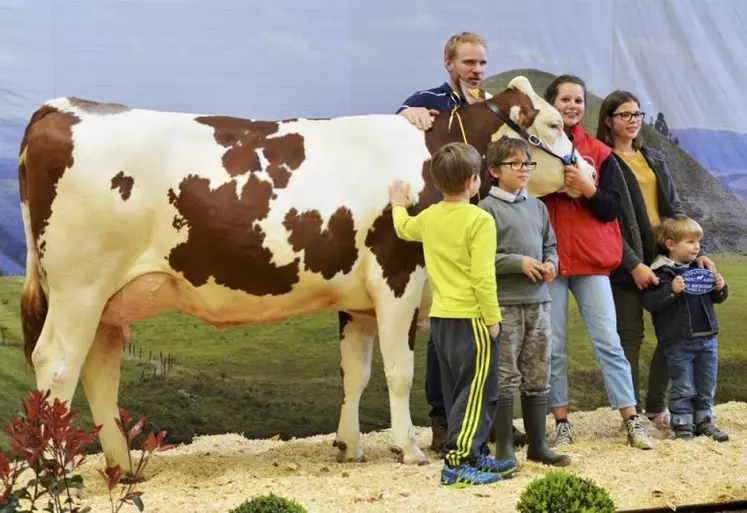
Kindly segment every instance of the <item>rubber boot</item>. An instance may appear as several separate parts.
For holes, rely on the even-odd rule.
[[[515,447],[523,447],[528,443],[526,434],[518,429],[514,426],[512,426],[513,436],[513,443]]]
[[[548,465],[563,467],[569,465],[571,462],[570,456],[553,452],[549,447],[546,434],[547,397],[544,393],[540,395],[521,395],[522,411],[523,417],[528,440],[527,459],[533,461]]]
[[[513,429],[513,396],[500,396],[498,400],[496,411],[493,420],[493,433],[496,445],[495,460],[509,460],[514,462],[518,468],[518,462],[516,458],[514,450]]]

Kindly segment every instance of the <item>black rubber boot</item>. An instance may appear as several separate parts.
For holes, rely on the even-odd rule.
[[[513,441],[514,447],[521,447],[526,446],[528,442],[527,437],[525,433],[519,430],[514,426],[512,426],[513,436]]]
[[[521,395],[522,412],[528,440],[527,459],[533,461],[548,465],[563,467],[569,465],[571,462],[570,456],[553,452],[548,445],[546,433],[547,396],[543,394],[530,396],[526,395]]]
[[[495,460],[510,460],[518,464],[514,451],[513,428],[513,396],[500,396],[498,400],[496,411],[493,420],[493,432],[496,445]]]

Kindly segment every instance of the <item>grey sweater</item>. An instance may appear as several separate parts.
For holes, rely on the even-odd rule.
[[[543,281],[534,283],[521,271],[522,258],[527,255],[541,262],[551,261],[558,268],[558,257],[556,247],[556,238],[550,223],[547,209],[542,201],[527,196],[524,191],[516,196],[496,187],[492,187],[488,196],[479,202],[478,206],[485,210],[495,219],[497,230],[497,251],[495,261],[498,286],[499,303],[507,305],[529,303],[539,303],[551,300],[547,283]]]

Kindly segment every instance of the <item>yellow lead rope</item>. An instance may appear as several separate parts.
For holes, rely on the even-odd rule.
[[[450,114],[448,126],[448,132],[450,133],[454,117],[456,116],[460,129],[463,139],[464,144],[469,144],[467,139],[466,134],[460,114],[457,112],[458,106],[456,106],[451,110]],[[478,202],[480,201],[481,197],[479,190],[477,191]]]

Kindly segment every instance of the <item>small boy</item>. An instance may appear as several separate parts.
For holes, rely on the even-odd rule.
[[[498,378],[499,398],[493,425],[496,443],[496,459],[516,461],[512,429],[513,403],[517,389],[521,390],[522,415],[528,440],[527,459],[549,465],[565,466],[571,463],[569,456],[553,452],[548,446],[546,432],[547,396],[549,389],[551,338],[551,297],[547,284],[555,278],[558,259],[555,234],[551,226],[547,209],[542,201],[528,196],[526,187],[536,163],[532,161],[530,148],[525,141],[505,136],[489,144],[486,159],[489,173],[494,184],[489,193],[478,205],[489,213],[496,222],[498,239],[495,260],[496,274],[502,278],[497,293],[501,308],[504,336],[500,345]]]
[[[676,438],[686,440],[692,439],[693,435],[710,437],[719,442],[726,442],[729,436],[714,425],[712,411],[716,388],[718,356],[716,336],[719,330],[713,304],[724,302],[729,294],[723,275],[716,273],[715,278],[715,288],[709,292],[691,294],[686,289],[686,282],[683,273],[699,267],[695,261],[700,249],[700,240],[703,234],[702,227],[694,220],[684,216],[663,220],[656,230],[657,244],[666,249],[669,256],[659,255],[650,266],[659,279],[659,284],[646,289],[643,294],[643,306],[651,312],[658,342],[663,347],[671,380],[670,402],[671,422]]]
[[[432,205],[412,218],[407,211],[409,187],[401,181],[392,182],[389,189],[395,232],[403,240],[423,242],[427,274],[433,291],[433,299],[430,312],[431,330],[441,371],[448,426],[447,439],[443,449],[445,464],[441,473],[441,485],[457,487],[487,484],[502,480],[501,473],[517,469],[513,463],[499,462],[484,454],[497,394],[497,352],[501,316],[496,294],[494,259],[496,240],[495,224],[487,213],[470,203],[470,198],[476,194],[480,185],[481,155],[472,147],[463,143],[448,143],[434,153],[431,162],[431,174],[434,186],[443,196],[442,201]]]

